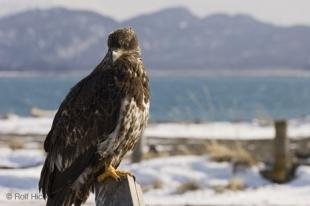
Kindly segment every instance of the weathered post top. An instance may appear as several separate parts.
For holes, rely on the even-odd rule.
[[[96,206],[144,206],[142,190],[139,184],[137,184],[133,177],[132,177],[128,175],[127,176],[126,178],[122,178],[120,181],[116,181],[112,179],[107,179],[104,183],[98,182],[95,185],[95,198]]]

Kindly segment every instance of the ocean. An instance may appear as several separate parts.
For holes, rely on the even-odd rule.
[[[310,115],[310,77],[273,77],[219,76],[212,76],[208,77],[155,77],[150,79],[151,91],[151,121],[250,121],[254,119],[274,119],[285,118],[290,119],[301,118],[305,118]],[[0,77],[0,114],[13,113],[22,116],[29,116],[31,108],[36,107],[49,110],[56,110],[69,89],[83,77],[79,76],[41,76],[31,77]]]

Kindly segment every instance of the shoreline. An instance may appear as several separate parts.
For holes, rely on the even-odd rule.
[[[261,68],[263,69],[147,69],[151,77],[167,77],[171,76],[178,77],[303,77],[310,78],[310,70],[284,68],[286,69],[267,69]],[[27,71],[13,70],[0,70],[0,78],[6,78],[29,77],[54,76],[56,77],[77,76],[85,76],[93,70],[70,70],[59,72],[60,71],[50,70],[45,71],[39,70],[31,70]]]
[[[275,133],[273,122],[262,122],[255,120],[257,121],[245,122],[230,122],[226,121],[218,122],[202,122],[198,123],[192,122],[172,122],[158,123],[150,122],[144,133],[145,137],[166,138],[179,138],[208,139],[236,139],[240,140],[255,139],[270,139],[274,137],[274,131]],[[54,117],[22,117],[14,115],[16,116],[10,116],[6,119],[0,119],[0,136],[10,135],[25,136],[33,136],[46,135],[49,131]],[[288,137],[295,139],[310,138],[310,118],[304,119],[294,119],[288,120]]]

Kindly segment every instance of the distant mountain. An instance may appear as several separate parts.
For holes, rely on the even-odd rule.
[[[121,26],[133,26],[137,31],[141,44],[145,64],[152,69],[253,69],[268,68],[272,69],[287,68],[310,69],[310,27],[302,26],[282,27],[260,22],[246,15],[240,15],[230,16],[221,14],[200,18],[193,15],[187,10],[183,8],[166,9],[155,13],[136,17],[123,22],[118,22],[110,18],[92,12],[71,10],[59,8],[44,10],[32,10],[0,18],[0,70],[72,70],[91,69],[99,62],[106,52],[106,40],[108,33]]]

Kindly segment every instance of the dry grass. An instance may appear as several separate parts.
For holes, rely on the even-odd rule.
[[[164,184],[161,180],[157,179],[158,180],[154,180],[150,185],[146,186],[141,185],[142,189],[143,192],[147,192],[154,189],[160,189],[164,187]]]
[[[200,189],[200,187],[198,183],[193,181],[188,181],[190,182],[186,182],[182,184],[177,187],[176,192],[178,194],[182,194],[189,191],[195,191]]]
[[[257,160],[246,150],[239,144],[235,147],[234,151],[235,151],[233,162],[234,160],[234,163],[240,165],[238,166],[242,166],[249,167],[257,164]]]
[[[25,146],[24,140],[23,142],[21,139],[13,138],[11,139],[10,139],[8,143],[8,147],[13,150],[23,149]]]
[[[187,145],[173,145],[170,151],[169,152],[170,156],[181,155],[179,154],[186,155],[191,155],[192,153],[188,147]]]
[[[226,187],[227,190],[236,191],[244,190],[246,187],[244,182],[243,179],[236,177],[235,177],[231,179],[230,180]]]
[[[225,186],[221,185],[213,185],[212,184],[211,189],[215,190],[213,191],[217,193],[221,193],[225,192],[225,188],[226,190]]]
[[[162,181],[158,179],[156,180],[152,183],[153,189],[159,189],[163,188],[164,185]]]
[[[233,160],[234,152],[233,150],[224,145],[222,145],[215,141],[214,141],[207,145],[206,146],[207,152],[209,156],[210,159],[217,162],[224,162],[228,161],[229,162]]]
[[[226,191],[241,191],[245,189],[246,187],[246,186],[243,179],[236,177],[232,177],[227,184],[221,185],[212,185],[211,188],[217,193],[224,193]]]
[[[147,152],[146,151],[143,155],[143,160],[147,160],[155,158],[163,157],[167,157],[171,155],[166,151],[163,151],[159,153]]]
[[[237,144],[231,148],[225,145],[219,143],[215,141],[212,142],[206,146],[207,150],[207,152],[211,160],[218,162],[231,162],[237,167],[241,166],[244,167],[249,167],[255,165],[257,162],[252,155],[239,144]]]

